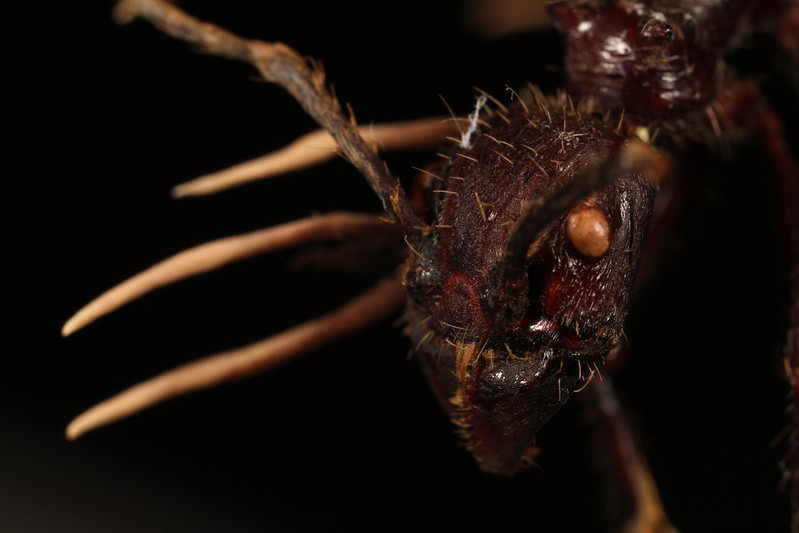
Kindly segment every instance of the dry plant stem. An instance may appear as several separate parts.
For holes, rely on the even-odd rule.
[[[274,336],[247,346],[218,354],[181,366],[135,386],[88,410],[72,421],[66,431],[67,438],[71,440],[90,430],[113,422],[177,396],[258,374],[380,320],[399,309],[404,301],[404,290],[399,279],[386,279],[362,295],[335,311]]]
[[[127,23],[138,17],[149,21],[166,34],[196,45],[202,50],[208,53],[252,64],[266,80],[284,88],[295,98],[305,111],[319,123],[337,142],[346,158],[367,180],[382,202],[384,209],[394,217],[411,240],[416,240],[424,225],[397,180],[388,170],[373,148],[360,135],[354,121],[345,117],[338,102],[325,88],[323,72],[317,66],[312,66],[295,51],[282,43],[268,43],[260,41],[243,39],[214,25],[202,22],[163,0],[123,0],[116,6],[115,17],[121,23]]]
[[[339,154],[339,146],[329,133],[324,130],[317,130],[301,137],[292,143],[279,150],[215,173],[209,174],[179,185],[173,189],[173,196],[179,197],[211,194],[251,182],[311,167],[333,158]],[[398,123],[381,124],[372,126],[361,126],[358,130],[361,136],[380,150],[396,150],[428,148],[442,142],[445,138],[459,132],[454,121],[440,118],[430,118]]]
[[[315,241],[340,238],[385,225],[377,216],[338,212],[291,222],[270,228],[206,243],[179,253],[157,264],[107,291],[85,306],[66,322],[61,333],[66,336],[99,318],[155,289],[195,275],[213,270],[225,265],[264,253]]]

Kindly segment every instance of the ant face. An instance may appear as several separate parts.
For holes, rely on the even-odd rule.
[[[470,450],[485,470],[512,475],[535,455],[535,434],[575,391],[588,384],[602,360],[619,341],[655,188],[638,174],[621,172],[611,185],[577,202],[567,202],[561,214],[543,219],[541,230],[532,234],[519,254],[524,256],[524,268],[511,277],[512,292],[503,292],[503,275],[516,221],[523,217],[523,206],[558,203],[557,192],[586,178],[585,171],[621,151],[626,138],[606,122],[570,108],[566,97],[545,102],[537,111],[533,102],[508,108],[506,113],[488,119],[468,147],[456,145],[430,187],[428,211],[435,213],[433,226],[407,264],[406,282],[410,303],[408,331],[429,381],[440,402],[460,428]]]

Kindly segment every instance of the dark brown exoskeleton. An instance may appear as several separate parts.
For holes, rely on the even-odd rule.
[[[482,96],[468,119],[422,121],[360,131],[325,89],[323,75],[287,46],[246,40],[195,19],[162,0],[124,0],[117,9],[119,19],[146,18],[166,32],[218,55],[252,63],[265,79],[285,87],[329,133],[345,157],[366,177],[394,224],[387,224],[375,216],[335,213],[208,244],[180,254],[120,285],[79,312],[64,328],[67,334],[153,288],[254,254],[305,243],[364,235],[380,239],[401,235],[409,250],[402,276],[387,280],[340,310],[258,343],[186,365],[135,387],[79,416],[68,428],[70,438],[179,394],[258,372],[375,321],[406,305],[407,331],[436,396],[458,426],[470,450],[485,470],[511,475],[535,457],[535,433],[574,393],[589,386],[616,449],[617,474],[627,480],[634,531],[670,530],[652,484],[615,407],[611,389],[593,380],[606,356],[618,346],[658,184],[683,165],[676,150],[669,165],[654,144],[670,149],[684,143],[700,143],[744,131],[758,137],[775,164],[792,259],[799,258],[799,198],[796,165],[781,134],[779,123],[753,85],[740,81],[724,66],[723,53],[745,35],[754,16],[781,27],[777,34],[791,55],[798,7],[792,2],[743,0],[679,1],[592,0],[555,2],[549,11],[566,38],[566,93],[546,98],[533,86],[520,91],[508,106]],[[291,156],[308,145],[328,142],[325,134],[318,133],[254,165],[180,186],[178,194],[201,194],[250,179],[310,164],[312,155]],[[418,178],[412,201],[378,157],[374,145],[390,148],[437,145],[449,137],[451,149]],[[799,362],[797,343],[799,289],[794,286],[787,365],[795,389]],[[796,464],[791,467],[796,503]]]
[[[547,110],[543,101],[541,107],[525,110],[521,105],[489,120],[470,145],[457,147],[428,190],[432,231],[422,237],[408,261],[406,280],[409,297],[409,333],[432,387],[462,431],[472,452],[486,470],[506,474],[513,474],[532,453],[535,433],[575,391],[594,376],[596,366],[621,339],[623,321],[651,210],[655,186],[637,171],[615,163],[597,167],[610,154],[622,153],[626,138],[600,120],[566,108]],[[585,199],[587,173],[614,175],[613,183]]]

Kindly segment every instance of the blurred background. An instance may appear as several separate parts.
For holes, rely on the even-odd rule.
[[[178,399],[70,443],[62,435],[68,421],[82,410],[143,379],[197,357],[252,342],[335,307],[369,284],[369,279],[287,270],[290,253],[273,254],[161,290],[62,340],[60,325],[83,304],[109,287],[174,252],[202,242],[332,210],[378,211],[379,205],[361,178],[342,161],[205,198],[173,200],[168,192],[173,185],[280,147],[315,126],[282,90],[257,81],[251,68],[195,53],[142,23],[120,28],[110,20],[111,3],[14,3],[3,21],[4,169],[0,183],[2,290],[6,318],[0,330],[0,530],[10,532],[317,531],[337,526],[350,532],[392,529],[606,531],[607,504],[586,425],[570,405],[542,432],[540,466],[509,480],[481,473],[461,446],[408,355],[409,345],[390,320],[261,377]],[[785,531],[788,499],[779,489],[781,446],[773,446],[785,426],[786,387],[777,375],[784,291],[764,165],[746,154],[703,184],[655,279],[639,296],[627,327],[632,358],[617,380],[674,522],[683,531]],[[467,23],[463,1],[323,2],[304,0],[257,2],[184,1],[191,12],[247,36],[285,42],[322,61],[337,94],[364,124],[446,114],[440,95],[460,114],[473,107],[475,85],[498,96],[530,79],[550,91],[560,84],[561,46],[551,27],[493,35]],[[391,168],[407,178],[430,154],[398,154],[389,157]]]

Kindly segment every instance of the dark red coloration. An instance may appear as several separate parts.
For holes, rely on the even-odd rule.
[[[480,126],[474,139],[453,149],[450,160],[437,169],[441,181],[430,181],[424,208],[432,227],[422,236],[408,262],[409,330],[428,378],[439,399],[461,429],[468,446],[485,469],[510,475],[535,454],[535,433],[592,374],[594,366],[617,345],[650,214],[653,186],[642,177],[645,168],[625,168],[612,160],[622,153],[625,137],[659,132],[661,145],[669,150],[685,144],[721,144],[740,138],[742,133],[763,138],[765,151],[771,154],[780,183],[795,183],[797,168],[779,133],[769,135],[771,115],[755,87],[739,81],[723,60],[728,49],[746,37],[748,17],[768,15],[772,21],[785,4],[767,4],[750,1],[562,1],[549,7],[566,40],[566,88],[578,104],[576,112],[568,99],[527,99],[530,110],[519,103]],[[596,186],[589,201],[608,215],[612,242],[607,253],[597,258],[584,257],[567,240],[561,210],[532,232],[520,229],[546,205],[525,212],[525,206],[556,198],[566,182],[586,179],[591,170],[604,175],[617,174],[604,189]],[[787,232],[795,238],[796,198],[792,197]],[[799,357],[789,353],[789,365],[796,375]],[[656,181],[665,177],[664,169],[646,173]],[[507,262],[522,260],[525,268],[508,268]],[[675,168],[690,168],[674,153]],[[521,233],[523,250],[517,249]]]
[[[573,247],[566,236],[566,213],[551,221],[537,239],[520,284],[529,288],[509,302],[499,299],[504,254],[511,233],[527,205],[579,176],[581,171],[600,162],[598,154],[618,153],[626,139],[605,122],[569,109],[566,100],[528,104],[531,113],[517,103],[504,118],[496,116],[473,137],[470,147],[457,146],[439,171],[443,181],[433,181],[428,191],[430,212],[435,213],[431,231],[418,246],[418,254],[409,258],[407,284],[410,298],[411,336],[426,372],[442,404],[462,428],[470,448],[486,470],[510,475],[521,467],[538,430],[593,373],[594,368],[619,340],[654,195],[654,185],[638,174],[622,175],[590,200],[607,215],[613,229],[610,250],[600,258],[587,258]],[[509,314],[516,318],[508,325],[501,319]]]
[[[721,53],[732,37],[744,13],[745,1],[714,1],[704,2],[672,0],[656,2],[561,2],[551,6],[551,12],[566,38],[567,89],[574,97],[590,97],[613,109],[620,109],[641,119],[659,120],[698,109],[708,104],[717,95],[722,75]]]
[[[736,0],[722,2],[598,0],[559,2],[550,8],[566,39],[566,86],[571,96],[544,98],[536,90],[522,91],[521,101],[502,111],[475,113],[474,130],[419,182],[412,205],[378,157],[343,118],[334,99],[325,90],[321,74],[310,69],[297,54],[281,45],[276,53],[252,54],[256,47],[199,23],[173,16],[175,24],[166,25],[162,14],[152,15],[164,30],[188,41],[218,47],[214,52],[257,64],[265,78],[285,86],[338,141],[346,156],[368,179],[409,246],[405,274],[408,295],[407,330],[437,398],[459,426],[468,447],[486,470],[511,475],[535,456],[535,433],[575,392],[588,385],[606,356],[621,343],[623,325],[650,215],[656,184],[668,174],[649,142],[658,131],[657,146],[672,150],[676,168],[688,168],[680,158],[699,150],[704,140],[719,144],[746,134],[762,139],[764,151],[771,156],[783,195],[785,222],[794,264],[798,263],[799,203],[796,192],[797,167],[782,135],[778,119],[768,110],[755,85],[740,81],[724,64],[723,53],[745,36],[747,15],[773,15],[784,4]],[[606,416],[605,431],[617,450],[612,473],[627,485],[632,516],[658,507],[656,495],[638,496],[648,480],[642,462],[629,439],[621,416]],[[582,253],[566,233],[568,211],[583,206],[593,206],[607,217],[610,243],[607,249],[594,255]],[[799,391],[799,351],[793,341],[785,363],[795,389]],[[779,35],[784,47],[792,46],[794,19],[784,18]],[[799,325],[795,281],[790,328],[795,342]],[[795,502],[799,487],[796,474],[798,459],[795,453],[790,458]],[[646,525],[668,525],[662,515]],[[609,385],[600,394],[612,399]]]

